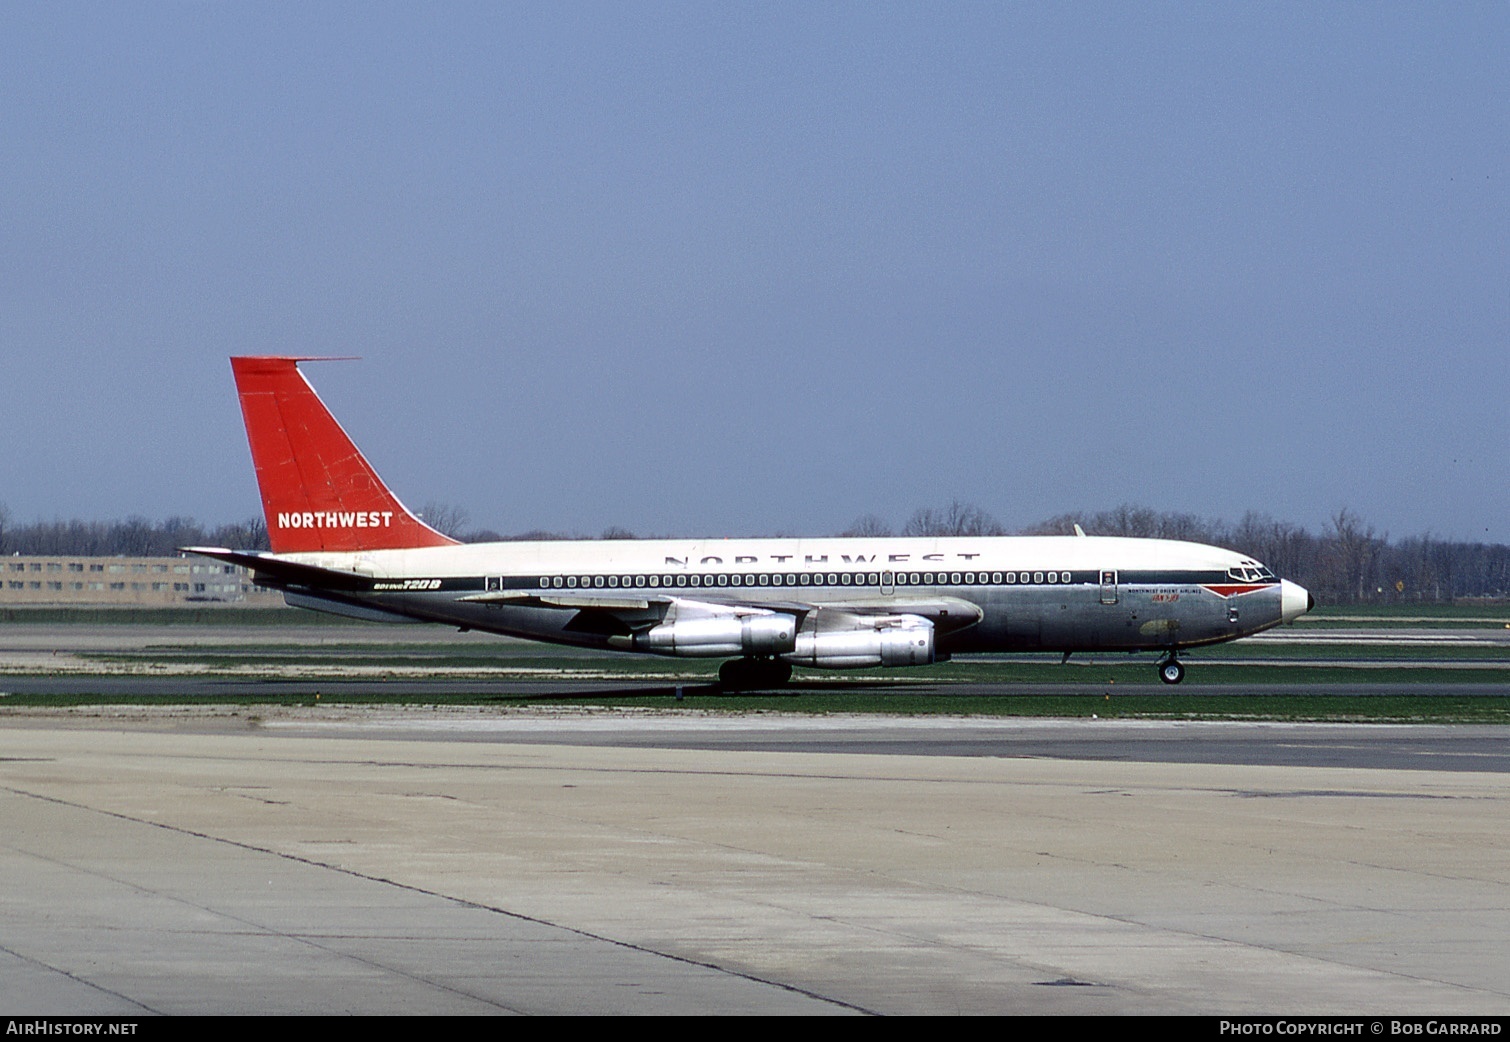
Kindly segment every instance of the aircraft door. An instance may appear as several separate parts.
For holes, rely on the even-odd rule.
[[[1114,605],[1118,603],[1118,579],[1116,570],[1102,570],[1100,574],[1100,603],[1104,605]]]

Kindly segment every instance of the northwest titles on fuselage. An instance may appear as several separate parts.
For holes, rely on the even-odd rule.
[[[956,552],[951,554],[939,553],[912,554],[906,553],[891,553],[883,556],[887,563],[909,563],[915,556],[918,561],[940,563],[949,558],[970,562],[983,556],[977,552]],[[862,554],[858,552],[854,554],[835,554],[846,565],[875,563],[879,553]],[[807,554],[802,556],[804,565],[829,564],[830,554],[815,555]],[[666,566],[686,568],[691,566],[691,558],[668,556],[663,559]],[[761,563],[762,559],[760,555],[736,554],[732,563],[736,565]],[[796,560],[797,554],[768,554],[765,559],[778,564],[784,564]],[[724,564],[723,558],[709,555],[700,558],[697,563],[703,566]]]

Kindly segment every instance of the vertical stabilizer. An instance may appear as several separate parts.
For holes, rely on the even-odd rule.
[[[388,489],[299,371],[297,363],[316,359],[289,357],[233,357],[231,361],[266,518],[271,549],[276,553],[417,548],[455,544],[453,540],[422,523]]]

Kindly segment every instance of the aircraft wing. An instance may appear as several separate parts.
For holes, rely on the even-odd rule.
[[[865,617],[889,617],[903,615],[917,616],[929,620],[942,632],[953,632],[978,623],[985,614],[980,606],[960,598],[919,596],[915,598],[896,597],[809,605],[809,610],[820,609],[826,613]]]
[[[467,602],[508,606],[574,609],[586,615],[612,616],[633,624],[662,619],[674,609],[677,617],[737,617],[778,613],[794,615],[800,623],[814,611],[831,618],[842,616],[881,617],[912,615],[928,619],[943,632],[952,632],[979,623],[983,613],[979,606],[959,598],[941,597],[852,599],[834,602],[786,600],[776,601],[709,600],[649,591],[613,592],[602,590],[520,590],[483,593],[460,598]]]
[[[469,595],[460,600],[500,607],[531,607],[575,610],[577,614],[567,629],[625,635],[650,628],[668,619],[738,618],[783,612],[797,616],[799,621],[812,606],[758,605],[739,603],[719,603],[661,592],[592,590],[511,590]]]
[[[679,599],[667,594],[636,594],[586,590],[553,590],[549,591],[507,590],[459,597],[460,601],[503,606],[563,608],[585,610],[648,611],[654,605],[669,605]]]

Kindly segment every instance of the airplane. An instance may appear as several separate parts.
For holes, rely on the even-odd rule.
[[[962,653],[1001,652],[1157,652],[1159,679],[1173,685],[1183,680],[1182,650],[1239,639],[1294,620],[1315,606],[1309,592],[1241,553],[1185,541],[1085,535],[1020,537],[693,539],[461,543],[428,526],[391,492],[315,392],[298,365],[320,357],[232,357],[232,367],[266,518],[270,551],[185,546],[188,552],[247,567],[255,584],[283,591],[287,604],[367,620],[434,623],[558,644],[676,657],[721,659],[720,684],[731,691],[778,687],[790,681],[793,666],[834,669],[927,665]]]

